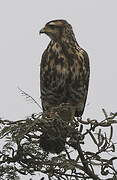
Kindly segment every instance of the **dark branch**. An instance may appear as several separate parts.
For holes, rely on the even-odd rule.
[[[91,120],[83,121],[81,118],[75,119],[71,116],[72,108],[67,106],[62,105],[54,108],[52,112],[46,112],[39,115],[33,115],[27,119],[21,120],[15,122],[7,120],[0,120],[1,127],[0,136],[1,139],[6,138],[4,145],[0,153],[0,175],[3,179],[9,176],[9,180],[12,179],[10,176],[17,177],[18,173],[25,175],[29,174],[33,174],[36,172],[40,172],[48,175],[49,179],[53,179],[51,178],[62,180],[69,180],[73,177],[77,180],[84,179],[105,180],[109,180],[109,178],[105,178],[109,175],[112,177],[110,179],[116,178],[117,170],[114,166],[115,161],[117,161],[117,157],[116,156],[104,158],[106,154],[112,152],[112,153],[116,151],[116,147],[112,140],[114,132],[112,124],[117,123],[116,116],[117,118],[117,113],[112,113],[108,116],[105,110],[103,110],[105,117],[105,119],[99,122],[96,120]],[[86,138],[90,138],[92,140],[91,144],[95,146],[95,151],[91,151],[89,146],[86,143]],[[106,127],[110,128],[110,134],[103,133],[102,128]],[[96,166],[98,166],[100,170],[99,175],[95,174]],[[51,157],[49,152],[53,152],[56,154]],[[85,151],[85,144],[88,147]],[[65,115],[69,112],[69,117]]]

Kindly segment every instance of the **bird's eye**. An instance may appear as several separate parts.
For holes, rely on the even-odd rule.
[[[48,25],[50,28],[54,30],[56,27],[55,25]]]

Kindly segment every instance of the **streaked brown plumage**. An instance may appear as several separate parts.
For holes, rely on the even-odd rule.
[[[40,71],[40,82],[41,98],[43,110],[50,112],[53,108],[62,104],[69,104],[73,109],[70,114],[69,109],[65,112],[60,113],[60,117],[64,120],[73,119],[69,117],[77,116],[78,117],[82,116],[84,109],[86,101],[88,89],[89,79],[89,72],[90,74],[89,65],[89,59],[86,51],[81,48],[76,41],[71,25],[67,21],[63,20],[55,20],[47,23],[44,28],[39,33],[44,33],[48,35],[51,40],[47,48],[44,52],[42,56]],[[40,138],[40,145],[45,151],[53,153],[59,153],[64,150],[67,136],[67,129],[58,122],[57,128],[55,125],[56,121],[51,122],[51,127],[47,128],[43,133]]]
[[[75,116],[77,117],[82,116],[84,109],[86,101],[88,89],[89,79],[89,72],[90,74],[89,65],[89,59],[87,54],[85,50],[80,47],[77,42],[71,26],[67,21],[63,20],[55,20],[48,22],[45,26],[40,32],[40,33],[44,33],[48,35],[51,39],[51,40],[47,48],[44,52],[42,56],[40,72],[40,81],[41,97],[43,109],[46,110],[50,108],[61,104],[62,103],[69,103],[69,104],[74,106],[75,108]]]

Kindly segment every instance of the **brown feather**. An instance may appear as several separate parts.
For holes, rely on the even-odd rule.
[[[61,104],[62,103],[68,103],[76,107],[75,115],[76,117],[81,116],[82,116],[84,109],[86,101],[88,91],[89,77],[90,72],[89,63],[89,59],[87,54],[86,51],[81,48],[76,41],[71,25],[66,22],[68,21],[62,20],[56,20],[50,22],[46,24],[45,28],[45,32],[51,39],[51,40],[47,48],[44,52],[42,56],[40,71],[40,79],[41,97],[43,109],[45,110],[50,108]]]

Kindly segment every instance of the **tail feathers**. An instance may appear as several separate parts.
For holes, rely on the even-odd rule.
[[[40,137],[40,146],[44,151],[49,152],[54,154],[54,153],[58,154],[62,152],[63,151],[65,147],[65,143],[66,139],[65,137],[61,138],[63,137],[56,137],[58,136],[53,137],[48,135],[48,133],[43,133]]]

